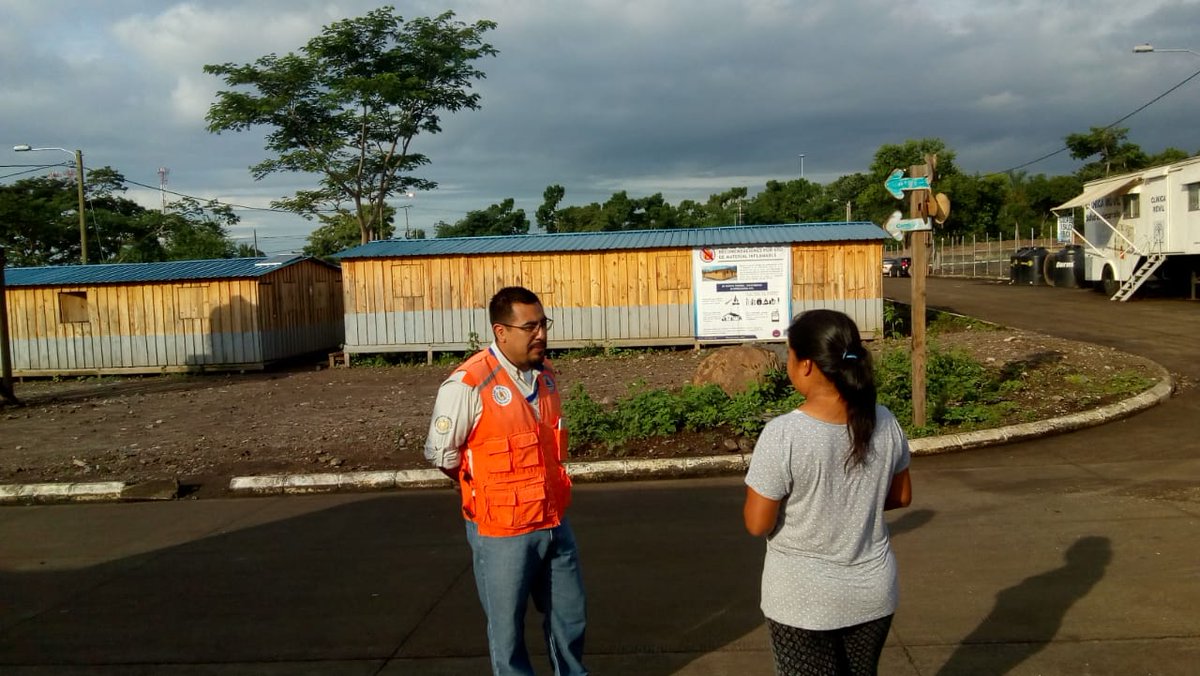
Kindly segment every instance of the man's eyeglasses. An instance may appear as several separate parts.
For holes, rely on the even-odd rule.
[[[553,324],[553,319],[546,317],[539,322],[532,322],[521,325],[515,325],[500,323],[499,324],[507,327],[521,330],[530,333],[534,333],[539,329],[543,329],[549,331]]]

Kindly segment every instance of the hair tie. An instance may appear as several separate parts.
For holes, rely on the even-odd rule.
[[[851,359],[856,360],[859,358],[857,354],[852,353],[847,350],[845,350],[842,355],[842,359],[845,360]]]

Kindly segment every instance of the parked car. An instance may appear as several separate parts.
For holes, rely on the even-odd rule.
[[[898,277],[909,276],[909,271],[911,264],[911,258],[907,257],[890,257],[883,259],[882,266],[882,272],[884,276],[893,277]]]

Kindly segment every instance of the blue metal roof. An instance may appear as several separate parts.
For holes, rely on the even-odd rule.
[[[296,254],[271,257],[220,259],[142,263],[54,266],[6,269],[5,278],[7,286],[49,286],[163,282],[208,279],[253,278],[262,276],[307,258]]]
[[[736,226],[704,228],[543,234],[448,238],[417,240],[379,240],[345,250],[333,256],[340,259],[384,258],[399,257],[528,253],[573,252],[658,248],[684,248],[730,246],[754,246],[803,242],[850,241],[882,241],[889,236],[877,225],[868,221],[770,225]]]

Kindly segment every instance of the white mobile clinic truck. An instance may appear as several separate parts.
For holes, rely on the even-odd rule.
[[[1088,182],[1079,196],[1051,210],[1059,217],[1060,232],[1069,227],[1086,251],[1084,278],[1114,300],[1126,301],[1151,276],[1184,286],[1195,296],[1200,260],[1200,155],[1171,164]],[[1083,209],[1083,227],[1081,232],[1076,217],[1078,207]]]

